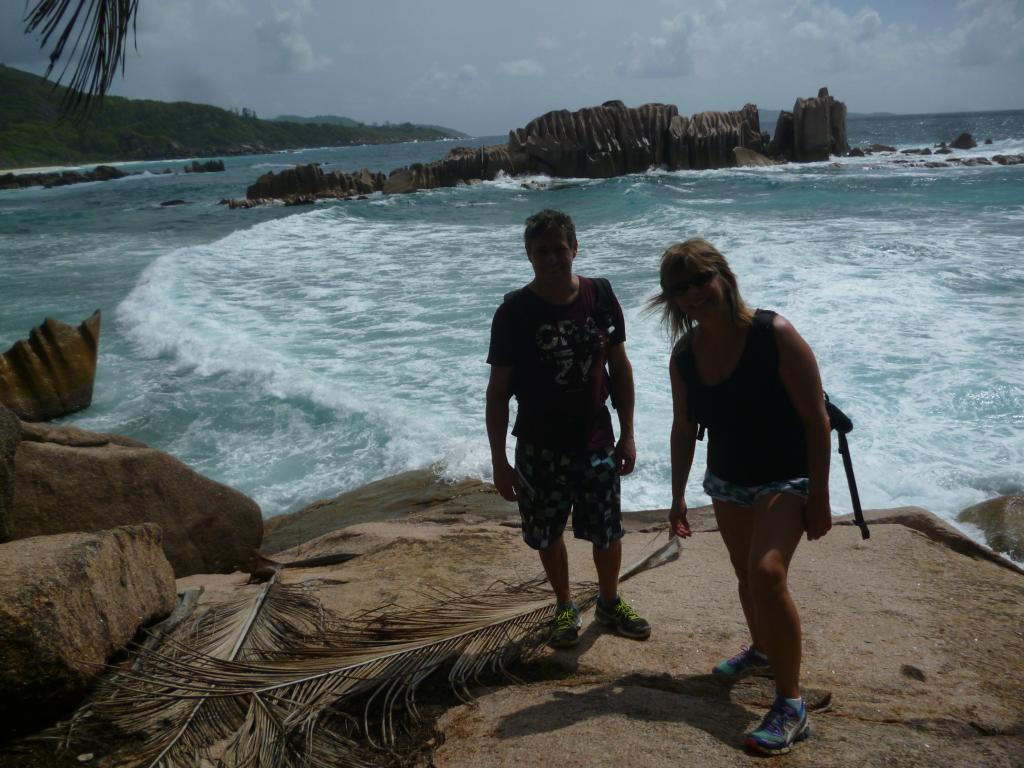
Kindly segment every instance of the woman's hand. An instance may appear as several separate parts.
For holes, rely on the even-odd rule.
[[[827,495],[812,494],[808,498],[804,513],[807,536],[808,540],[813,541],[821,538],[826,535],[832,526],[832,520],[829,499]]]
[[[678,502],[674,501],[670,509],[668,519],[671,534],[683,538],[691,537],[692,532],[687,519],[687,515],[688,509],[685,500],[680,499]]]

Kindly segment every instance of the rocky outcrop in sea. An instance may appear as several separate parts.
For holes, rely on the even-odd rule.
[[[798,99],[789,119],[780,123],[774,140],[761,131],[757,107],[751,103],[736,111],[709,111],[683,117],[674,105],[652,103],[632,108],[617,100],[575,111],[561,110],[549,112],[510,132],[507,144],[477,148],[456,147],[439,161],[394,169],[385,177],[364,170],[357,175],[367,183],[354,187],[352,176],[336,171],[326,174],[316,166],[300,166],[276,174],[268,172],[246,190],[246,201],[228,201],[232,207],[247,207],[269,201],[308,202],[323,198],[345,198],[377,191],[392,194],[491,180],[500,175],[542,174],[562,178],[608,178],[664,166],[667,170],[700,170],[738,166],[736,149],[777,155],[782,160],[811,161],[846,152],[846,107],[823,88],[815,99]],[[752,155],[741,155],[749,165]]]
[[[86,408],[91,403],[96,367],[102,313],[98,310],[76,328],[47,317],[40,326],[31,330],[28,339],[18,341],[0,357],[0,403],[10,409],[20,418],[27,421],[46,421]]]

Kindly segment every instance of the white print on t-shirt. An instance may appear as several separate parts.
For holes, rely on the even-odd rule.
[[[542,324],[537,328],[535,339],[540,359],[551,370],[554,382],[563,387],[575,388],[586,384],[590,379],[594,351],[603,348],[606,343],[606,339],[593,318],[588,316],[583,324],[573,320],[564,320],[554,323]]]

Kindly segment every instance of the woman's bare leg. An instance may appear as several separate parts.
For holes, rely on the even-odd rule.
[[[755,622],[753,608],[753,599],[749,586],[748,571],[754,520],[754,513],[752,509],[716,499],[712,499],[714,510],[720,533],[726,545],[738,582],[738,592],[741,605],[750,633],[752,646],[764,654],[766,649],[761,645]]]
[[[799,682],[801,659],[801,631],[799,614],[788,590],[788,569],[795,550],[804,532],[804,499],[792,494],[780,493],[758,497],[753,508],[753,523],[748,566],[750,593],[753,599],[753,614],[757,632],[758,648],[767,655],[774,671],[777,692],[788,698],[798,698],[800,694]]]

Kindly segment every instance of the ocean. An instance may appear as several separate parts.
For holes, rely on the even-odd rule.
[[[828,394],[852,417],[851,450],[864,508],[920,505],[951,521],[966,505],[1024,488],[1024,165],[926,168],[897,163],[891,155],[762,168],[646,173],[606,180],[519,178],[397,196],[232,211],[217,202],[239,196],[261,173],[317,161],[330,170],[383,170],[440,158],[453,146],[501,143],[503,136],[468,141],[336,148],[225,158],[225,173],[183,174],[184,160],[119,164],[136,175],[115,181],[0,192],[0,351],[51,315],[75,326],[98,307],[104,313],[93,405],[60,421],[94,431],[123,433],[174,455],[198,471],[254,497],[268,518],[407,469],[432,466],[446,478],[488,477],[490,468],[483,413],[489,323],[502,295],[532,277],[521,239],[524,218],[543,207],[563,209],[576,219],[580,245],[577,272],[611,278],[626,315],[627,348],[636,374],[638,465],[622,483],[625,510],[665,508],[670,502],[668,338],[643,304],[656,290],[659,255],[670,243],[702,235],[729,258],[748,304],[777,310],[790,319],[815,350]],[[959,157],[1024,153],[1024,111],[936,115],[850,117],[850,145],[931,146],[968,130],[980,143]],[[831,489],[834,513],[851,510],[840,457],[834,452]],[[699,444],[687,496],[691,506],[708,502],[700,488],[705,444]]]

